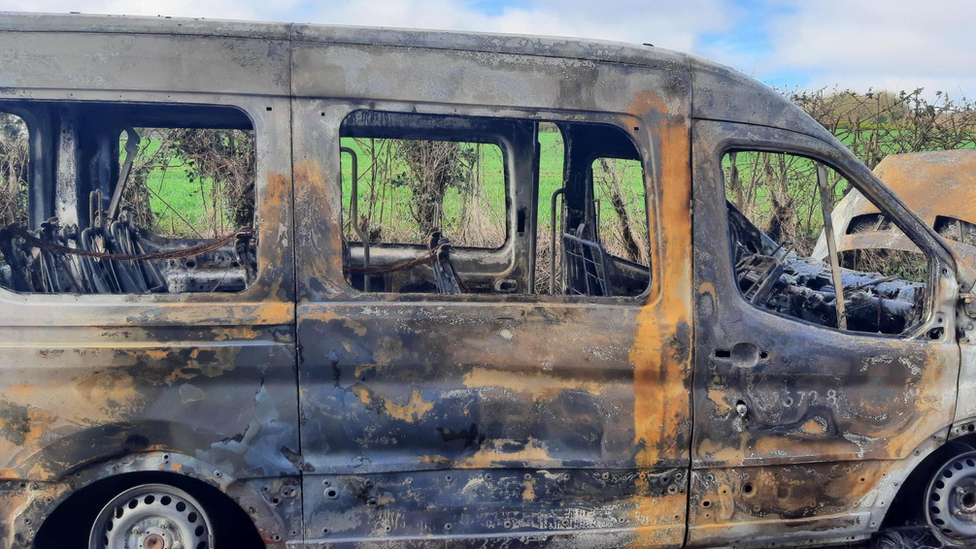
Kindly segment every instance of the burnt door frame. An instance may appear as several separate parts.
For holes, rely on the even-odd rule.
[[[488,539],[508,543],[530,536],[541,541],[569,540],[583,547],[604,544],[609,539],[644,547],[680,546],[684,539],[690,420],[690,207],[689,124],[684,117],[663,118],[663,129],[646,129],[642,119],[632,115],[585,113],[525,113],[522,118],[612,123],[632,136],[644,159],[651,227],[666,231],[652,237],[654,274],[649,295],[639,298],[575,298],[534,295],[459,295],[362,293],[347,285],[342,273],[339,125],[350,112],[363,108],[452,115],[499,116],[492,108],[296,99],[294,111],[300,363],[306,538],[317,543],[405,542],[434,546],[448,540],[481,545]],[[530,182],[537,148],[531,143],[505,162]],[[662,172],[674,181],[667,193],[660,188]],[[669,221],[661,221],[662,204],[668,211]],[[511,108],[504,115],[519,117]]]
[[[291,161],[287,146],[290,127],[289,98],[278,96],[221,96],[222,102],[206,97],[207,105],[237,108],[251,118],[255,137],[255,197],[258,267],[257,279],[241,293],[73,294],[29,294],[0,289],[0,303],[9,314],[0,319],[0,410],[18,410],[44,420],[33,424],[37,436],[23,438],[0,432],[0,485],[32,481],[39,490],[12,492],[9,501],[0,498],[0,515],[10,506],[24,517],[15,521],[26,533],[75,491],[115,474],[148,471],[188,476],[217,485],[245,507],[255,509],[251,516],[266,539],[300,540],[300,461],[295,332]],[[169,92],[128,93],[128,99],[165,108],[201,104],[200,94]],[[33,99],[81,104],[63,90],[36,93]],[[122,103],[117,94],[86,90],[93,103]],[[30,497],[39,504],[27,506]]]
[[[759,541],[789,540],[803,532],[804,539],[833,539],[861,535],[877,529],[898,486],[915,464],[944,434],[953,417],[959,362],[954,323],[956,287],[953,261],[928,229],[839,144],[780,129],[696,119],[693,129],[695,277],[696,301],[693,466],[689,524],[691,545],[706,545],[747,537]],[[886,336],[840,331],[760,309],[743,299],[734,279],[727,222],[722,158],[730,149],[780,152],[812,158],[836,169],[886,213],[930,258],[926,318],[906,336]],[[755,344],[763,357],[755,365],[745,367],[715,355],[717,350],[727,350],[740,343]],[[928,334],[931,328],[943,328],[941,337],[933,341]]]

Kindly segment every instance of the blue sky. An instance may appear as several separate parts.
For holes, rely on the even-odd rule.
[[[273,0],[166,0],[0,0],[0,10],[188,16],[364,25],[375,25],[584,37],[644,43],[693,53],[728,65],[768,83],[782,87],[910,90],[922,86],[931,97],[938,90],[976,98],[976,55],[972,54],[976,24],[976,0],[783,0]]]

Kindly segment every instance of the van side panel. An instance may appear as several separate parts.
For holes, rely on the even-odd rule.
[[[447,542],[471,545],[493,542],[516,546],[561,542],[581,547],[674,547],[683,544],[690,434],[691,287],[689,125],[690,90],[684,72],[652,72],[629,66],[574,60],[450,51],[295,43],[294,134],[298,275],[298,304],[306,540],[313,548],[391,545],[440,546]],[[525,118],[610,116],[633,136],[645,157],[652,225],[661,227],[652,239],[652,295],[636,303],[589,303],[539,296],[360,294],[344,280],[340,208],[339,125],[347,114],[362,107],[439,114]]]
[[[294,320],[291,169],[289,139],[288,42],[257,40],[127,34],[3,32],[0,36],[3,51],[0,74],[0,100],[137,102],[166,104],[209,104],[235,106],[251,117],[256,137],[257,280],[241,293],[114,295],[29,295],[0,290],[0,445],[0,548],[29,546],[45,518],[71,494],[95,481],[121,473],[151,470],[190,475],[221,489],[254,509],[252,516],[267,540],[300,539],[299,445]],[[277,508],[270,501],[288,493]],[[42,155],[55,155],[58,151],[43,149]]]

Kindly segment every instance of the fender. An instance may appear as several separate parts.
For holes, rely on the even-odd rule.
[[[159,451],[150,451],[102,461],[90,461],[84,466],[69,472],[54,480],[44,481],[0,480],[0,547],[14,549],[30,547],[44,521],[53,511],[73,494],[101,480],[131,473],[148,472],[160,472],[189,477],[216,488],[228,496],[250,516],[268,547],[283,548],[287,539],[300,539],[301,493],[299,476],[259,479],[239,479],[209,462],[180,453]]]

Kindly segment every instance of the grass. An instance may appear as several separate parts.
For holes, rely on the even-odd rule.
[[[159,138],[145,137],[140,145],[134,164],[134,169],[138,168],[141,162],[150,162],[146,169],[144,185],[148,192],[148,201],[153,214],[154,230],[163,236],[194,237],[209,238],[219,236],[234,229],[228,209],[218,200],[215,205],[213,193],[214,181],[210,178],[192,178],[192,169],[182,158],[175,156],[167,158],[160,156],[153,158],[163,144]],[[120,165],[125,159],[125,137],[120,141]]]
[[[147,201],[154,217],[154,230],[162,235],[186,237],[214,237],[232,229],[226,207],[214,212],[213,181],[209,179],[192,179],[192,169],[180,158],[157,155],[163,142],[149,131],[144,136],[135,165],[147,164],[144,185],[148,192]],[[504,244],[507,231],[505,156],[496,144],[461,143],[464,184],[448,188],[443,201],[441,227],[456,245],[495,248]],[[370,219],[370,238],[372,242],[424,243],[426,238],[414,218],[412,206],[416,203],[409,182],[415,177],[402,158],[391,151],[391,140],[370,140],[343,138],[340,145],[352,149],[358,158],[359,180],[359,214]],[[625,200],[627,212],[639,231],[646,232],[646,210],[642,169],[637,161],[609,160],[606,170],[599,160],[593,164],[594,193],[600,213],[601,237],[608,248],[617,253],[622,245],[617,216],[608,193],[616,180]],[[540,147],[538,217],[540,237],[548,242],[551,196],[563,185],[564,145],[561,133],[552,125],[544,125],[538,136]],[[349,211],[352,189],[352,155],[342,153],[342,201],[346,236],[350,241],[358,240],[350,224]]]
[[[497,145],[464,143],[461,147],[476,159],[471,165],[477,166],[477,174],[472,170],[472,178],[480,183],[476,192],[463,192],[454,186],[444,196],[442,229],[458,245],[497,247],[504,243],[506,227],[505,203],[506,191],[503,153]],[[412,217],[410,206],[414,200],[409,187],[392,183],[399,178],[411,178],[410,170],[404,163],[388,152],[388,140],[356,140],[343,137],[341,145],[355,151],[359,161],[359,215],[367,215],[382,230],[380,241],[420,243],[425,239]],[[563,185],[564,154],[562,135],[554,128],[539,133],[540,150],[538,222],[546,235],[551,222],[551,195]],[[642,170],[637,161],[611,161],[610,168],[621,180],[631,219],[646,219]],[[609,174],[596,162],[594,166],[595,197],[601,204],[601,230],[609,236],[617,217],[606,193]],[[347,225],[352,189],[352,159],[350,154],[342,154],[342,202]],[[488,241],[466,240],[465,225],[478,222],[471,217],[480,215],[482,228],[491,237]],[[381,151],[376,155],[377,173],[373,174],[373,160],[369,152],[374,149]],[[349,240],[359,240],[348,225],[345,229]],[[374,198],[371,211],[371,194]]]

